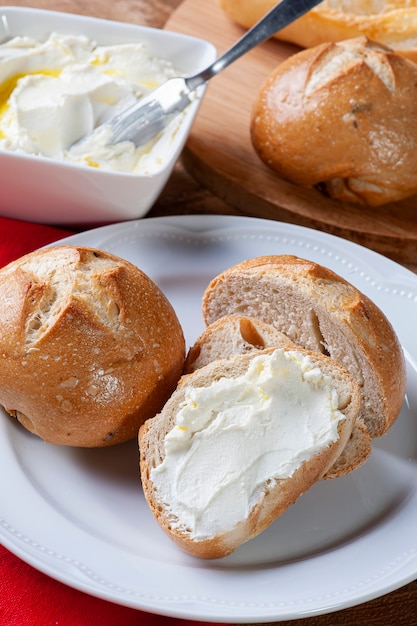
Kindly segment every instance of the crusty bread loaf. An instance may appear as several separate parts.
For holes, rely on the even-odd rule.
[[[181,327],[172,307],[155,283],[134,265],[111,254],[87,248],[64,245],[36,251],[11,263],[0,271],[0,403],[28,429],[46,441],[56,444],[85,447],[109,446],[136,437],[140,424],[158,411],[176,386],[184,365],[185,343]]]
[[[223,316],[232,314],[256,317],[272,325],[285,334],[298,346],[326,354],[340,363],[356,377],[361,389],[362,405],[354,439],[350,441],[338,469],[339,474],[352,470],[367,458],[363,456],[368,446],[366,439],[382,435],[392,426],[402,407],[406,389],[406,370],[403,352],[395,331],[383,312],[367,297],[352,285],[329,269],[313,262],[289,255],[278,255],[251,259],[230,268],[213,279],[203,295],[202,310],[207,326]]]
[[[384,0],[384,2],[376,2],[372,0],[325,0],[288,26],[277,33],[276,38],[305,47],[312,47],[323,43],[339,41],[360,36],[366,36],[392,48],[397,52],[417,62],[417,0]],[[220,6],[233,21],[247,28],[251,27],[276,5],[276,0],[218,0]]]
[[[187,355],[184,373],[190,373],[218,359],[261,350],[270,347],[294,346],[293,342],[285,335],[272,326],[254,318],[243,316],[230,315],[219,319],[205,329],[190,348]]]
[[[216,361],[183,377],[161,413],[146,422],[139,431],[140,464],[142,483],[146,499],[155,518],[171,539],[192,555],[204,558],[219,558],[231,553],[240,545],[261,532],[297,500],[299,496],[323,476],[339,455],[349,437],[360,407],[360,392],[355,380],[343,367],[322,355],[298,349],[284,348],[268,348],[262,351]],[[327,398],[332,397],[331,421],[338,417],[332,441],[318,433],[326,430],[318,413],[327,415],[327,410],[314,410],[322,383],[319,371],[330,385],[325,392]],[[250,411],[252,399],[261,397],[267,407],[271,396],[286,408],[282,411],[275,406],[269,415],[263,409],[251,416]],[[228,398],[227,385],[250,371],[251,375],[239,389],[239,409],[230,417],[235,409],[234,398]],[[297,421],[301,412],[300,388],[292,385],[298,376],[304,388],[308,387],[311,395],[303,396],[305,409],[309,417],[307,426]],[[191,417],[192,428],[188,429],[180,414],[184,407],[199,414]],[[273,381],[263,378],[266,368],[265,357],[272,359]],[[270,454],[274,459],[266,472],[261,469]],[[206,409],[209,416],[206,423],[196,424]],[[166,459],[171,454],[171,470],[166,467]],[[250,429],[251,417],[256,436]],[[184,431],[186,435],[185,445],[181,441]],[[216,384],[222,385],[216,392]]]
[[[301,51],[282,62],[268,77],[257,95],[251,116],[251,136],[253,145],[261,160],[282,177],[302,186],[316,186],[329,196],[337,200],[378,206],[417,194],[417,110],[415,106],[417,95],[417,64],[412,62],[365,38],[357,38],[335,44],[329,43]]]

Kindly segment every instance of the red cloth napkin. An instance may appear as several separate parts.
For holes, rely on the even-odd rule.
[[[190,626],[195,623],[190,621],[164,617],[117,605],[88,595],[73,589],[36,570],[0,545],[0,626],[170,626]],[[0,267],[21,256],[37,248],[72,234],[67,230],[0,217]]]

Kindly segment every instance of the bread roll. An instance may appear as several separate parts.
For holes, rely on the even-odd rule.
[[[300,52],[287,59],[272,72],[258,93],[253,109],[251,121],[251,134],[253,145],[260,158],[283,178],[303,186],[317,186],[334,199],[376,206],[403,199],[417,193],[417,109],[415,105],[417,97],[417,65],[381,46],[363,38],[333,44],[326,44]]]
[[[340,41],[361,36],[366,36],[390,47],[400,54],[417,62],[417,0],[337,0],[327,0],[319,4],[304,15],[276,34],[276,38],[305,47],[313,47],[323,43]],[[252,26],[277,4],[275,0],[218,0],[220,6],[233,21],[247,28]]]
[[[181,327],[172,307],[155,283],[134,265],[109,253],[82,247],[58,246],[28,254],[0,270],[0,404],[26,428],[46,441],[55,444],[85,447],[109,446],[137,437],[139,427],[143,421],[158,412],[175,387],[182,371],[185,357],[185,343]]]
[[[184,373],[190,373],[218,359],[262,350],[268,347],[275,347],[294,346],[293,342],[285,335],[271,325],[250,317],[230,315],[221,318],[206,328],[190,348],[186,360]]]
[[[354,469],[366,459],[363,455],[367,446],[366,437],[373,438],[385,434],[395,421],[403,404],[406,388],[406,371],[404,355],[395,331],[384,314],[374,303],[351,284],[329,269],[313,262],[289,255],[278,255],[251,259],[230,268],[213,279],[203,295],[202,308],[205,322],[208,326],[225,315],[245,315],[258,318],[274,326],[286,335],[298,346],[325,354],[342,364],[356,378],[361,390],[362,404],[355,435],[341,458],[342,466],[338,468],[339,475]]]
[[[219,558],[228,555],[240,545],[261,532],[323,476],[341,452],[350,434],[359,410],[360,396],[356,381],[345,369],[327,357],[301,350],[268,348],[262,351],[216,361],[182,378],[176,390],[160,413],[142,426],[139,435],[141,478],[146,499],[155,518],[171,539],[192,555],[204,558]]]

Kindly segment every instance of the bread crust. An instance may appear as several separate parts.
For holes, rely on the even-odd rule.
[[[176,390],[166,404],[160,414],[149,420],[139,430],[140,467],[143,489],[148,504],[155,518],[162,528],[174,542],[187,552],[196,557],[208,559],[222,558],[233,552],[239,546],[264,530],[316,482],[321,479],[335,461],[343,449],[350,435],[360,407],[360,393],[356,381],[346,370],[326,357],[297,348],[296,351],[310,356],[325,374],[329,375],[339,394],[340,409],[346,416],[339,424],[339,439],[322,450],[311,459],[302,463],[290,478],[274,481],[266,485],[263,494],[253,507],[247,519],[239,523],[234,527],[212,537],[202,540],[195,540],[188,532],[173,526],[173,519],[168,507],[161,501],[151,479],[151,470],[161,464],[165,456],[164,441],[165,435],[174,427],[176,414],[184,398],[187,387],[204,387],[210,385],[212,381],[222,377],[236,377],[245,372],[256,353],[252,353],[215,361],[192,373],[182,377]],[[263,353],[272,353],[276,348],[266,348]],[[292,350],[289,346],[282,350]]]
[[[290,255],[278,255],[254,258],[233,266],[213,279],[203,295],[202,306],[204,321],[208,325],[225,315],[251,315],[273,325],[288,336],[298,346],[326,354],[340,363],[355,376],[361,389],[362,405],[358,421],[359,455],[347,454],[338,468],[339,475],[350,471],[365,461],[368,455],[363,456],[370,447],[360,434],[369,438],[380,436],[387,432],[397,418],[404,402],[407,380],[404,355],[396,333],[386,316],[371,300],[343,278],[322,265]],[[353,452],[358,445],[358,440],[353,447]]]
[[[400,54],[417,62],[417,0],[388,0],[377,4],[368,0],[351,1],[350,5],[344,0],[328,0],[321,3],[291,24],[277,33],[276,38],[307,48],[330,42],[336,42],[360,36],[366,36],[392,48]],[[277,3],[273,0],[218,0],[219,5],[232,20],[249,29]]]
[[[188,352],[184,369],[185,375],[192,372],[215,360],[262,350],[268,347],[294,346],[293,342],[285,335],[271,325],[251,317],[230,315],[219,319],[205,329],[190,348]]]
[[[0,353],[3,359],[0,374],[0,403],[30,431],[50,443],[84,447],[97,447],[113,445],[136,437],[140,424],[159,410],[175,387],[182,371],[185,357],[185,344],[182,330],[173,308],[155,283],[134,265],[109,253],[80,246],[58,246],[37,251],[11,263],[0,271]]]
[[[254,148],[263,162],[285,179],[304,186],[317,186],[333,199],[376,206],[404,199],[417,193],[416,173],[417,165],[417,111],[415,105],[417,94],[417,65],[366,38],[357,38],[338,43],[328,43],[299,52],[282,62],[268,77],[257,95],[251,117],[251,137]]]

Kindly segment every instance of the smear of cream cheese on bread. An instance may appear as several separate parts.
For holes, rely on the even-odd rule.
[[[204,540],[232,528],[240,521],[246,519],[268,482],[289,477],[307,460],[338,439],[338,423],[346,417],[338,408],[338,397],[329,377],[324,374],[309,357],[299,352],[277,349],[273,353],[254,356],[246,373],[236,378],[222,378],[205,387],[188,387],[173,428],[165,437],[165,459],[151,471],[151,479],[158,491],[159,498],[169,509],[173,517],[172,526],[186,531],[196,540]]]

